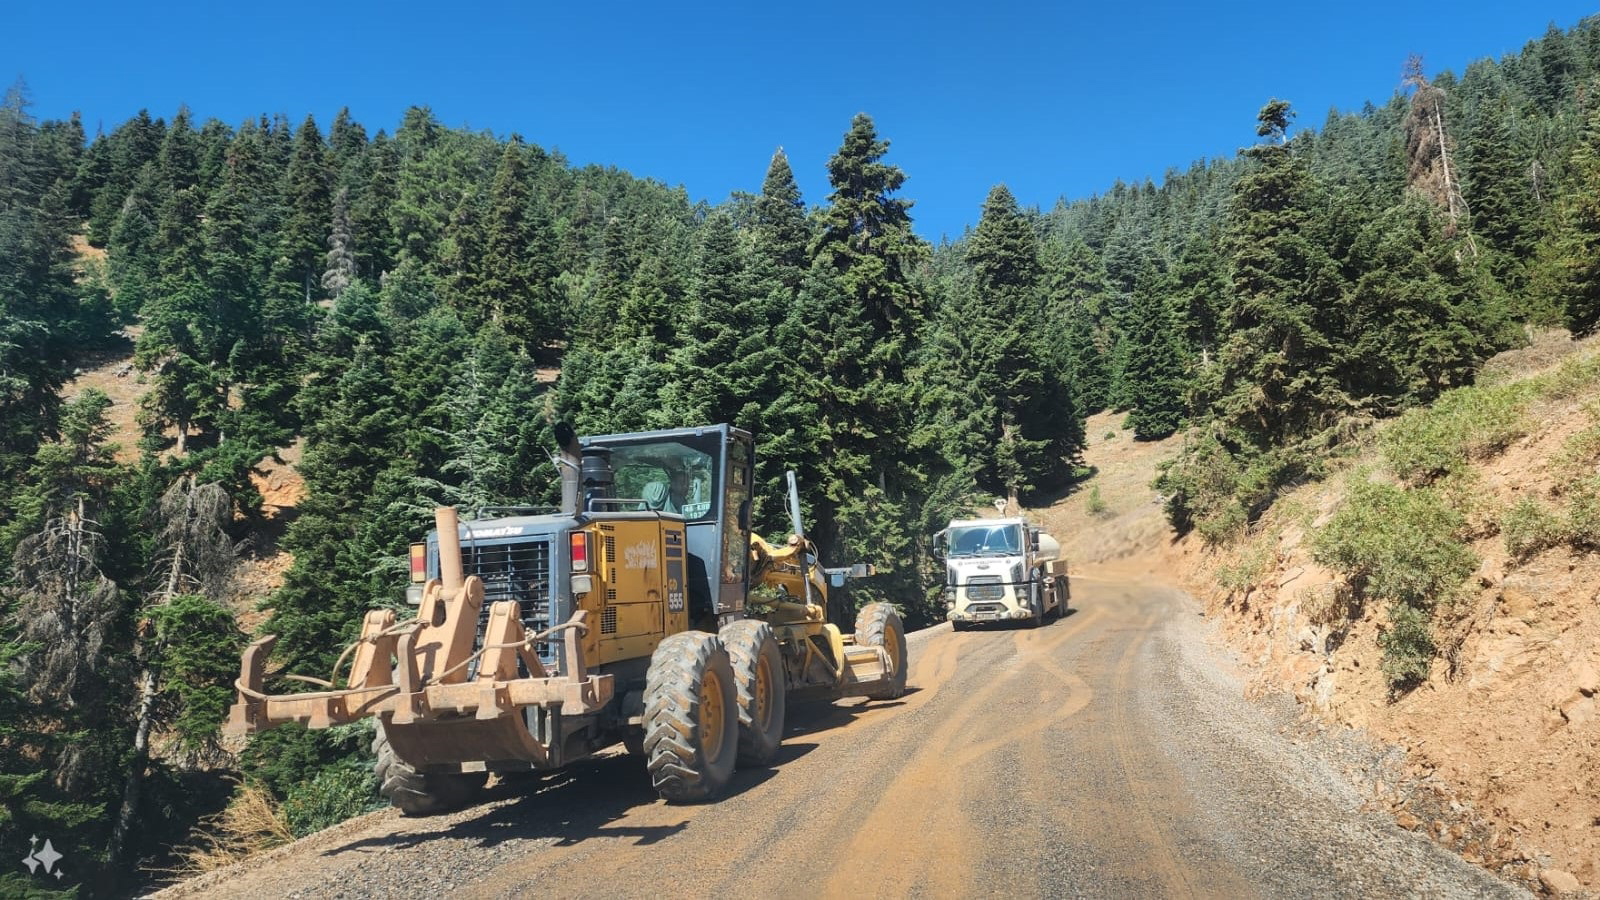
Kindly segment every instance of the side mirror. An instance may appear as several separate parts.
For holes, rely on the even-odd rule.
[[[934,535],[932,543],[931,552],[932,557],[937,560],[943,561],[947,554],[947,531],[942,530]]]
[[[1029,531],[1030,537],[1030,549],[1035,552],[1039,551],[1040,547],[1040,531],[1036,529]]]

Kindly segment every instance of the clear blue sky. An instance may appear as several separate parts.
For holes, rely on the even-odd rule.
[[[1252,139],[1254,113],[1272,95],[1293,101],[1304,125],[1319,126],[1331,106],[1346,110],[1391,96],[1408,53],[1422,53],[1430,73],[1516,50],[1552,23],[1568,28],[1594,8],[1578,2],[1417,4],[1394,2],[1103,2],[1092,4],[891,0],[800,3],[465,2],[428,4],[284,0],[232,3],[42,2],[10,3],[0,30],[0,78],[26,77],[40,118],[57,118],[79,109],[89,130],[116,125],[144,106],[165,118],[185,102],[200,120],[215,116],[233,124],[261,112],[315,116],[324,129],[343,105],[370,129],[394,129],[407,105],[428,104],[444,123],[521,135],[580,163],[612,164],[718,203],[734,190],[756,191],[774,147],[786,148],[809,205],[826,200],[825,164],[857,111],[868,111],[892,146],[888,159],[904,168],[917,229],[932,240],[975,223],[987,189],[1003,180],[1024,204],[1042,206],[1107,190],[1117,179],[1135,182],[1206,156],[1230,155]]]

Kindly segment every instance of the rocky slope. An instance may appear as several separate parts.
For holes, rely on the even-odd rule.
[[[1485,376],[1490,383],[1535,385],[1503,442],[1476,456],[1458,482],[1466,488],[1454,502],[1466,510],[1465,542],[1480,563],[1456,599],[1439,603],[1432,620],[1438,653],[1424,684],[1396,696],[1381,670],[1381,639],[1389,625],[1384,603],[1363,602],[1342,576],[1313,561],[1312,537],[1337,513],[1355,479],[1397,481],[1381,462],[1376,444],[1337,465],[1334,476],[1283,496],[1243,542],[1227,548],[1206,548],[1192,536],[1168,548],[1172,565],[1254,670],[1257,688],[1288,690],[1321,721],[1352,727],[1408,751],[1393,780],[1375,779],[1367,785],[1370,803],[1390,809],[1404,826],[1427,831],[1471,860],[1556,893],[1600,890],[1600,608],[1600,554],[1571,543],[1542,547],[1501,527],[1518,503],[1552,511],[1573,502],[1574,481],[1595,474],[1591,433],[1600,435],[1600,410],[1589,374],[1600,360],[1600,345],[1551,334],[1495,362]]]

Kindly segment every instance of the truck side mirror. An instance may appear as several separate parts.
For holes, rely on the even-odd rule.
[[[946,558],[947,536],[947,531],[942,530],[933,536],[931,551],[932,558],[942,561]]]
[[[1029,531],[1030,539],[1030,548],[1034,553],[1040,550],[1040,531],[1036,529]]]

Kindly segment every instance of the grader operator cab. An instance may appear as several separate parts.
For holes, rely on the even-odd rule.
[[[713,799],[727,783],[737,765],[768,766],[780,748],[788,691],[889,699],[905,691],[905,629],[892,606],[874,603],[860,610],[853,636],[826,621],[828,591],[871,568],[821,569],[802,527],[792,472],[789,496],[795,534],[779,548],[750,533],[754,450],[751,434],[727,425],[579,438],[563,425],[557,427],[562,508],[496,508],[460,521],[453,507],[436,510],[436,530],[410,549],[413,617],[400,620],[392,609],[371,610],[329,679],[282,675],[323,688],[309,693],[269,694],[265,688],[274,636],[260,637],[245,650],[228,731],[248,734],[293,721],[316,729],[376,716],[377,773],[383,795],[407,814],[430,814],[467,803],[491,773],[556,768],[618,742],[644,758],[659,796],[677,802]]]

